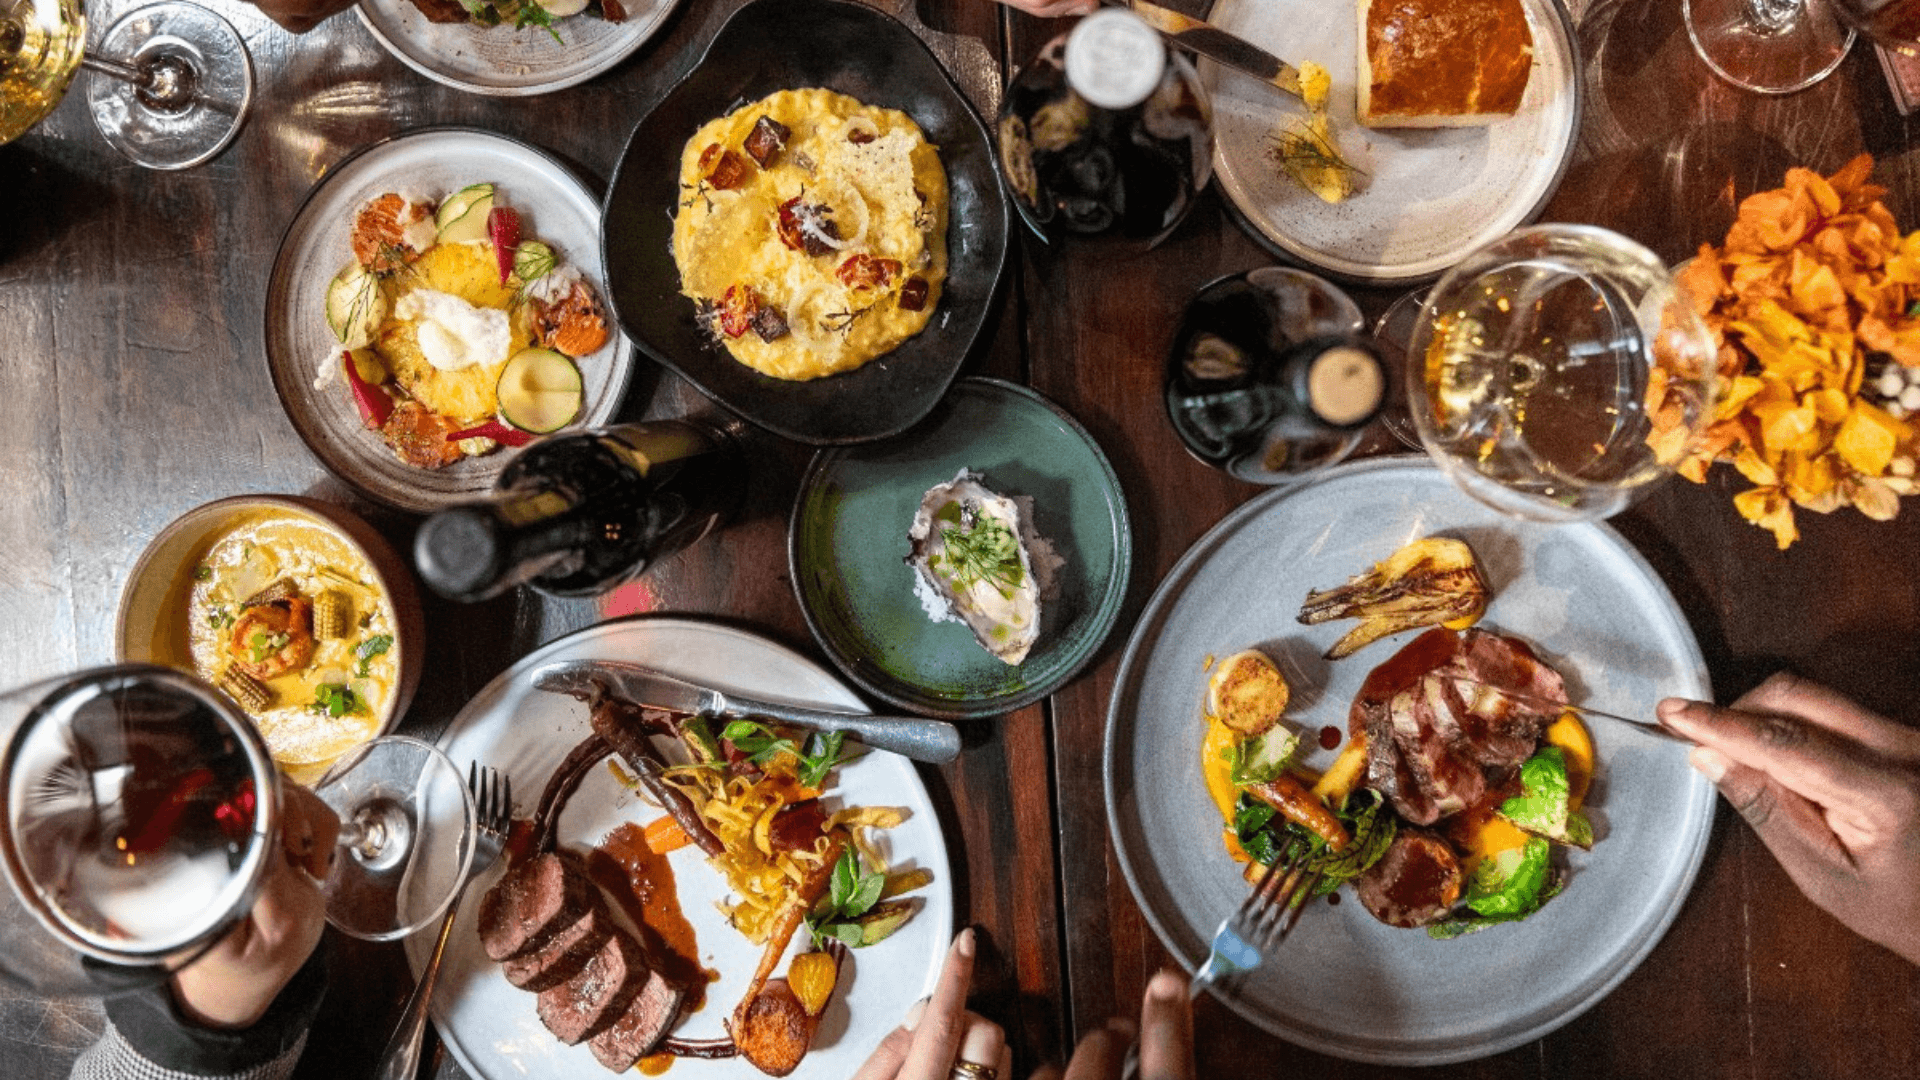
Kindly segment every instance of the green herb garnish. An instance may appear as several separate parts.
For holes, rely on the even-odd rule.
[[[389,650],[393,642],[392,635],[376,635],[365,640],[353,651],[357,661],[355,672],[356,677],[369,677],[371,661]]]
[[[208,581],[212,579],[214,572],[212,566],[204,563],[197,565],[193,572],[193,580],[200,582]]]
[[[764,725],[752,720],[736,720],[728,723],[721,736],[758,765],[765,765],[784,752],[797,758],[796,772],[801,783],[810,788],[821,788],[832,767],[851,756],[843,753],[844,732],[813,733],[807,737],[804,747]]]
[[[849,848],[844,851],[831,876],[829,894],[808,920],[808,927],[818,945],[835,938],[850,947],[866,945],[866,930],[854,920],[870,911],[878,901],[886,883],[885,874],[864,871],[853,849]]]
[[[208,609],[206,617],[208,626],[215,629],[225,629],[231,627],[236,620],[234,615],[229,611],[225,605],[213,605]]]
[[[989,583],[1006,598],[1024,582],[1018,538],[1003,521],[962,506],[957,524],[945,527],[942,532],[943,550],[935,560],[953,582],[957,590],[969,588],[977,582]]]
[[[309,706],[313,711],[323,713],[331,717],[337,717],[366,711],[365,703],[350,687],[338,684],[324,683],[315,688],[315,701]]]
[[[288,645],[291,639],[289,635],[283,632],[270,634],[263,630],[256,630],[248,636],[247,643],[251,661],[257,665]]]

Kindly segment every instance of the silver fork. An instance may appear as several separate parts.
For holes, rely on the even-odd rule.
[[[1296,924],[1323,875],[1320,871],[1308,869],[1315,848],[1304,842],[1294,842],[1264,870],[1246,899],[1220,925],[1213,937],[1208,958],[1189,983],[1189,1000],[1196,998],[1205,987],[1241,976],[1257,969],[1266,957],[1282,943]]]
[[[511,825],[512,803],[510,781],[496,769],[470,762],[468,784],[476,805],[476,833],[474,854],[468,875],[450,901],[432,953],[403,1011],[402,1019],[382,1055],[378,1080],[412,1080],[416,1075],[428,1012],[429,1000],[465,887],[491,867],[503,851]]]

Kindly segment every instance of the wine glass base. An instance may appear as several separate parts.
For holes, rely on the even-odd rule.
[[[1685,22],[1694,50],[1718,77],[1743,89],[1764,94],[1788,94],[1810,87],[1830,75],[1845,58],[1856,34],[1840,24],[1824,0],[1683,0]]]
[[[253,78],[251,59],[238,32],[218,14],[191,4],[171,0],[134,9],[112,24],[96,51],[111,61],[155,76],[145,84],[94,71],[88,87],[88,100],[97,126],[110,144],[139,165],[160,170],[185,169],[218,155],[236,137],[251,101]],[[166,92],[170,83],[177,83],[182,91],[171,100]]]
[[[429,744],[403,736],[385,736],[349,751],[314,787],[314,793],[338,815],[343,825],[331,870],[322,887],[328,922],[343,932],[363,940],[382,941],[400,939],[440,919],[465,879],[474,853],[474,805],[456,767]]]

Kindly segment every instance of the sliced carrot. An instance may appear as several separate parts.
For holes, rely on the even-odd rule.
[[[644,840],[649,850],[656,854],[665,854],[691,844],[692,838],[671,815],[656,820],[645,827],[643,834]]]

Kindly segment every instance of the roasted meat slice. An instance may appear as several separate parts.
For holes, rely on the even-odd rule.
[[[1459,860],[1445,839],[1424,830],[1402,829],[1375,864],[1354,881],[1356,894],[1368,911],[1385,924],[1406,928],[1426,926],[1443,920],[1460,899],[1464,876]]]
[[[639,944],[627,931],[616,929],[602,946],[575,975],[562,984],[538,994],[536,1010],[543,1024],[562,1042],[571,1046],[597,1035],[616,1023],[645,985],[651,969]]]
[[[599,901],[597,891],[585,872],[569,858],[547,851],[514,867],[483,896],[478,914],[478,931],[488,958],[503,961],[527,956],[547,946],[558,933],[572,925]]]
[[[1557,714],[1475,684],[1490,684],[1549,701],[1565,701],[1564,682],[1523,641],[1474,628],[1458,634],[1443,627],[1427,631],[1369,674],[1353,704],[1349,721],[1351,734],[1368,739],[1368,784],[1386,796],[1403,819],[1424,826],[1479,802],[1489,789],[1500,785],[1533,753],[1545,728]]]
[[[616,1073],[623,1073],[632,1068],[640,1058],[651,1053],[677,1021],[686,990],[669,979],[655,967],[647,973],[644,985],[613,1024],[590,1039],[589,1048],[602,1066]]]

